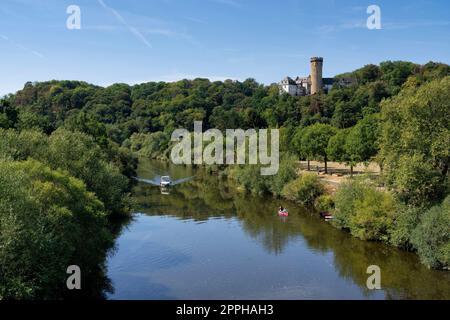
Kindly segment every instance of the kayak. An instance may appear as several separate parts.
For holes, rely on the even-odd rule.
[[[289,214],[287,210],[282,210],[284,211],[278,211],[278,215],[283,217],[287,217]]]
[[[323,219],[328,220],[332,220],[334,218],[333,215],[328,212],[320,212],[320,215]]]

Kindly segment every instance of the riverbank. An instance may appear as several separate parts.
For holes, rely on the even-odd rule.
[[[395,194],[381,185],[379,169],[374,166],[361,170],[361,166],[354,171],[354,176],[350,177],[341,171],[337,175],[332,163],[330,174],[324,174],[320,167],[317,172],[307,171],[306,162],[295,162],[294,169],[292,159],[284,158],[280,164],[280,171],[278,175],[273,177],[262,177],[255,171],[259,168],[243,167],[229,167],[224,171],[227,178],[236,182],[239,190],[257,194],[270,194],[276,199],[292,201],[299,206],[306,207],[314,210],[319,217],[322,211],[334,216],[331,225],[362,240],[379,242],[418,254],[422,262],[429,267],[442,270],[449,270],[450,260],[448,245],[450,235],[447,228],[450,224],[450,197],[441,204],[427,207],[411,206],[404,203]],[[427,218],[421,219],[422,215]]]

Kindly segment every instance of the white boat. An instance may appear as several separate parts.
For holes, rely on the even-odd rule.
[[[163,176],[161,177],[160,186],[163,187],[167,187],[171,185],[172,183],[172,181],[170,177],[168,176]]]

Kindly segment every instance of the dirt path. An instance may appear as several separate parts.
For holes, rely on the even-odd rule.
[[[324,163],[315,161],[311,161],[310,164],[311,173],[318,173],[322,181],[326,183],[329,188],[334,192],[339,186],[342,183],[350,176],[350,167],[336,162],[328,162],[328,174],[325,174],[324,169]],[[364,174],[379,175],[380,173],[380,167],[375,163],[370,163],[366,166],[363,164],[359,164],[354,167],[354,175]],[[299,168],[300,172],[307,172],[307,161],[299,161]]]

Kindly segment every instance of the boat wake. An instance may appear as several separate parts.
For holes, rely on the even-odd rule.
[[[137,180],[137,181],[155,186],[160,186],[161,184],[161,176],[158,176],[152,179],[147,179],[136,177],[133,178]],[[192,177],[188,177],[172,181],[170,186],[174,186],[182,183],[187,182],[193,179],[194,177],[193,175]]]

